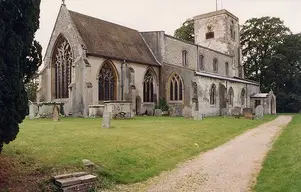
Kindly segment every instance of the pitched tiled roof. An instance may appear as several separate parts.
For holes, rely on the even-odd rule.
[[[147,45],[143,38],[137,30],[132,29],[119,25],[105,21],[85,15],[75,12],[69,11],[72,19],[84,42],[87,47],[87,55],[106,57],[113,59],[122,60],[144,64],[156,65],[160,65],[157,61]]]

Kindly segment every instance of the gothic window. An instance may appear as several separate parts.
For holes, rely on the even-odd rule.
[[[213,64],[213,71],[217,73],[218,71],[218,60],[215,58],[214,57]]]
[[[172,74],[174,75],[170,78],[169,85],[169,100],[172,101],[182,101],[183,99],[183,84],[182,80],[180,76],[176,74]]]
[[[211,87],[210,92],[210,105],[216,105],[216,86],[214,83]]]
[[[183,66],[187,66],[188,62],[188,60],[187,56],[188,52],[185,50],[183,50],[182,53],[182,62]]]
[[[199,55],[199,70],[202,71],[204,70],[204,56],[203,55]]]
[[[144,94],[143,99],[144,97],[144,102],[154,102],[154,76],[151,70],[149,69],[146,73],[144,77],[143,90],[144,90],[143,92]]]
[[[228,101],[230,106],[233,106],[234,100],[234,92],[232,87],[230,87],[228,94]]]
[[[112,64],[107,61],[103,64],[103,65],[99,73],[98,79],[99,95],[99,101],[104,101],[115,100],[117,99],[116,95],[117,89],[117,76],[113,67]]]
[[[206,39],[210,39],[214,38],[214,33],[211,25],[208,25],[207,28]]]
[[[55,47],[53,56],[54,70],[54,78],[55,98],[58,99],[65,98],[69,98],[69,85],[71,84],[72,78],[71,70],[73,61],[73,57],[72,52],[70,45],[66,39],[62,36],[57,40],[56,47]]]
[[[245,89],[242,89],[241,94],[241,105],[245,105],[245,98],[246,100],[245,95]]]
[[[229,63],[227,61],[225,64],[225,72],[226,76],[229,76]]]

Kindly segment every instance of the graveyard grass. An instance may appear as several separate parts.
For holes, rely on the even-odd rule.
[[[301,191],[301,140],[301,115],[295,115],[292,122],[285,128],[282,133],[276,141],[267,156],[262,169],[258,178],[257,179],[257,183],[255,187],[255,191],[260,192],[264,191],[293,192]]]
[[[265,116],[263,121],[241,119],[236,119],[232,117],[214,117],[206,118],[202,121],[195,121],[182,118],[162,117],[140,117],[130,120],[112,120],[112,129],[105,129],[101,128],[101,119],[68,118],[64,118],[57,122],[50,120],[25,120],[20,127],[20,132],[16,140],[10,144],[4,147],[4,156],[20,158],[24,161],[28,159],[35,162],[40,166],[39,170],[47,170],[46,173],[53,176],[54,170],[61,170],[55,174],[59,173],[71,167],[76,170],[83,168],[82,159],[88,159],[98,165],[98,174],[119,183],[130,183],[142,181],[159,174],[163,171],[175,168],[178,163],[183,162],[203,152],[216,147],[230,140],[248,130],[268,121],[273,120],[276,116]]]

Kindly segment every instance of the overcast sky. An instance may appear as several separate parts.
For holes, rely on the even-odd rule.
[[[214,11],[216,6],[215,0],[66,0],[66,4],[68,9],[122,25],[142,31],[163,30],[168,34],[172,35],[177,28],[188,18],[208,12]],[[219,9],[222,8],[226,9],[236,15],[240,20],[240,24],[242,24],[248,19],[254,17],[269,16],[280,17],[291,30],[295,33],[301,32],[301,0],[219,0]],[[42,0],[41,5],[41,9],[40,28],[36,35],[36,37],[43,47],[43,54],[45,50],[52,32],[59,9],[61,5],[62,0]]]

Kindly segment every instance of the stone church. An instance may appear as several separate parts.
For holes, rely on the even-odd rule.
[[[65,114],[75,116],[88,116],[90,106],[102,106],[105,101],[119,102],[131,100],[133,113],[138,114],[152,113],[160,98],[165,98],[169,106],[171,116],[182,116],[184,112],[193,114],[197,111],[207,116],[221,115],[230,111],[233,107],[254,108],[258,105],[263,105],[267,114],[276,114],[276,104],[275,95],[271,92],[267,94],[260,94],[260,88],[259,83],[244,79],[241,57],[239,30],[239,19],[225,9],[200,15],[194,17],[195,39],[194,43],[183,41],[167,34],[163,31],[140,32],[136,30],[96,18],[71,11],[63,4],[60,9],[46,52],[44,60],[44,67],[40,72],[40,86],[38,90],[38,102],[63,102]]]

